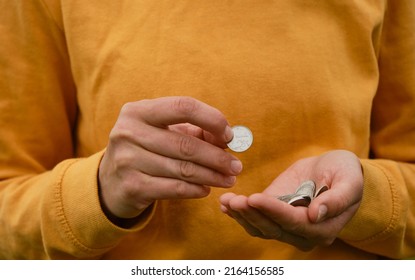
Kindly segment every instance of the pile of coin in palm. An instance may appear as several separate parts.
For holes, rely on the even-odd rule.
[[[309,180],[304,182],[297,188],[298,189],[294,193],[281,196],[278,197],[279,200],[286,202],[289,204],[293,206],[301,206],[308,207],[312,200],[318,196],[322,193],[328,190],[328,186],[325,185],[316,190],[316,185],[314,181]]]

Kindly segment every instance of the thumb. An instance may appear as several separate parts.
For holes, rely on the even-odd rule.
[[[308,215],[311,222],[315,223],[319,223],[327,219],[335,217],[341,214],[347,210],[351,206],[358,202],[357,196],[351,192],[351,188],[337,187],[328,190],[317,197],[310,203],[308,211]]]

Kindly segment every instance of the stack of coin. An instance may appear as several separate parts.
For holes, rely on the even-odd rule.
[[[316,186],[314,182],[314,181],[309,180],[302,183],[293,194],[289,194],[281,196],[278,197],[279,200],[286,202],[291,205],[296,206],[301,206],[308,207],[312,200],[323,192],[328,190],[328,186],[325,185],[320,188],[316,191]]]

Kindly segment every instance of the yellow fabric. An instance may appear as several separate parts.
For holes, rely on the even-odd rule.
[[[388,1],[310,1],[306,0],[274,1],[174,0],[168,1],[82,0],[0,0],[0,135],[0,258],[34,259],[53,258],[218,259],[316,259],[405,258],[415,256],[415,113],[415,0]],[[361,158],[365,179],[363,204],[332,246],[305,253],[279,242],[251,237],[231,219],[220,212],[218,198],[226,190],[216,189],[206,199],[160,202],[132,229],[122,229],[112,224],[103,213],[99,204],[97,180],[98,166],[121,106],[126,102],[172,95],[192,96],[221,110],[231,124],[247,125],[254,133],[254,145],[246,152],[238,155],[245,167],[232,191],[244,194],[260,192],[281,172],[297,159],[322,153],[334,149],[348,149]]]

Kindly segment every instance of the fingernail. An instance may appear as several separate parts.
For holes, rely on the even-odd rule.
[[[230,176],[226,178],[226,183],[230,186],[234,185],[236,181],[236,176]]]
[[[231,127],[230,126],[226,126],[225,131],[225,139],[226,143],[230,142],[233,138],[233,131]]]
[[[243,167],[241,162],[238,160],[232,160],[231,164],[231,168],[232,170],[235,174],[239,174],[242,170]]]
[[[328,211],[327,206],[323,205],[320,205],[319,208],[317,220],[316,222],[318,223],[323,221],[325,219],[327,212]]]

